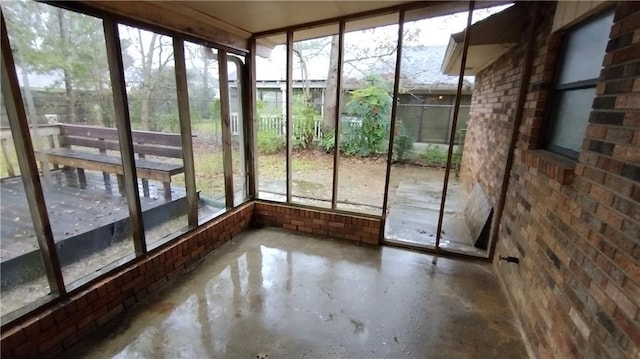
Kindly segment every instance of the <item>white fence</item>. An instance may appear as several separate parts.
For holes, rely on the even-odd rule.
[[[286,133],[286,121],[284,116],[272,115],[264,115],[259,118],[257,129],[259,131],[271,131],[276,134],[284,137]],[[322,139],[322,119],[314,121],[314,136],[313,141],[318,141]],[[232,135],[238,135],[239,125],[239,117],[238,113],[231,113],[231,127]],[[293,132],[295,135],[297,130],[295,119],[293,120]]]

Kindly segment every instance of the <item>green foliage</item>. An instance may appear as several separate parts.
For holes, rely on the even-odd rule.
[[[401,162],[406,159],[406,155],[412,150],[413,146],[413,139],[411,135],[402,122],[397,121],[396,126],[396,133],[394,137],[392,160],[394,162]]]
[[[425,149],[421,154],[421,158],[425,163],[425,165],[433,167],[446,167],[447,158],[447,154],[446,150],[442,147],[438,145],[428,145]]]
[[[293,144],[294,148],[310,149],[315,135],[315,123],[320,120],[320,116],[315,109],[312,103],[307,102],[303,95],[297,95],[293,107]]]
[[[343,154],[350,156],[354,156],[359,155],[364,157],[369,156],[372,154],[369,150],[368,152],[364,143],[363,145],[362,127],[357,124],[352,124],[348,122],[344,122],[341,124],[340,139],[340,149]]]
[[[320,147],[326,152],[329,153],[333,151],[335,147],[334,133],[335,132],[329,129],[325,129],[324,131],[323,129],[323,137],[320,143]]]
[[[346,106],[346,111],[347,115],[357,118],[361,121],[361,126],[351,124],[347,126],[343,126],[344,130],[342,134],[341,149],[346,154],[365,156],[370,156],[380,152],[384,151],[386,142],[389,136],[389,124],[392,102],[392,98],[389,92],[389,84],[379,76],[375,75],[368,75],[365,80],[369,86],[351,91],[351,99]]]
[[[286,144],[284,137],[279,135],[275,131],[264,130],[266,131],[258,131],[257,138],[257,142],[258,152],[263,155],[267,155],[276,153],[281,151],[285,148]]]

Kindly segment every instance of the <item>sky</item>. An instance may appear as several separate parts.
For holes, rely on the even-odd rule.
[[[408,22],[404,26],[405,32],[418,33],[412,41],[405,40],[405,46],[446,46],[452,34],[462,31],[466,27],[467,19],[467,11],[454,14]],[[397,36],[397,25],[389,25],[370,31],[355,31],[345,34],[345,48],[350,50],[345,54],[346,60],[355,53],[362,53],[368,51],[375,52],[375,48],[382,42],[395,45]],[[286,80],[286,49],[284,45],[279,45],[273,49],[270,58],[258,57],[256,61],[258,80]],[[318,56],[308,58],[308,70],[310,79],[325,79],[329,65],[329,45],[324,52]],[[475,23],[507,8],[512,5],[503,5],[485,9],[475,10],[472,17],[472,23]],[[302,79],[297,58],[294,57],[294,79]],[[361,63],[359,67],[366,67],[369,63]],[[349,72],[349,67],[344,70]]]

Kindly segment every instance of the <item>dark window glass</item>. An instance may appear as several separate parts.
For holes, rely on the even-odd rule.
[[[566,36],[559,71],[550,123],[548,127],[546,149],[561,155],[576,159],[580,151],[591,108],[592,101],[595,95],[595,89],[609,37],[610,28],[613,22],[613,11],[594,17],[568,32]]]

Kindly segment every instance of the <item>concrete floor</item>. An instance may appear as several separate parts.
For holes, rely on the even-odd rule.
[[[390,242],[413,245],[430,248],[435,248],[444,177],[443,171],[434,171],[430,169],[424,169],[421,177],[410,178],[400,182],[395,190],[395,196],[390,199],[385,228],[385,239]],[[467,204],[467,197],[459,180],[452,175],[449,179],[440,243],[440,247],[448,251],[484,258],[488,258],[488,251],[474,247],[474,241],[467,225],[464,212]]]
[[[377,248],[359,247],[350,243],[307,237],[275,229],[262,229],[245,232],[215,252],[189,276],[138,308],[108,331],[99,333],[68,353],[68,357],[105,358],[175,358],[349,358],[524,358],[526,353],[512,315],[490,264],[448,259],[389,247]]]

